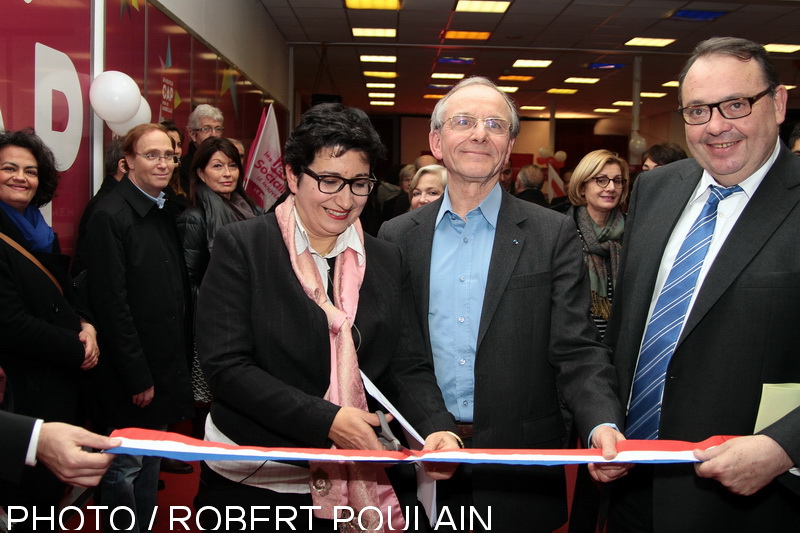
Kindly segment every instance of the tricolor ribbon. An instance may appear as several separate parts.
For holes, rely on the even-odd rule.
[[[216,460],[330,461],[357,461],[395,463],[410,462],[448,462],[485,464],[552,465],[613,462],[622,463],[665,463],[698,462],[693,453],[695,449],[707,449],[719,445],[734,437],[716,436],[697,443],[666,440],[628,440],[617,443],[618,454],[614,460],[605,460],[600,449],[467,449],[443,451],[379,451],[305,448],[272,448],[234,445],[200,440],[174,433],[134,428],[114,430],[110,437],[122,440],[122,445],[107,451],[116,454],[156,456],[187,461]]]

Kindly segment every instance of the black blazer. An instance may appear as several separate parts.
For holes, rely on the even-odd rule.
[[[584,439],[596,425],[605,422],[620,423],[622,417],[616,397],[615,381],[607,349],[597,340],[598,333],[589,316],[589,285],[576,228],[571,219],[503,192],[480,322],[475,367],[474,448],[561,448],[566,430],[559,404],[559,389],[575,414],[576,424]],[[505,531],[551,531],[566,522],[566,495],[563,467],[500,467],[476,464],[473,468],[473,496],[476,506],[492,506],[493,527]],[[378,236],[397,243],[410,267],[414,300],[428,358],[432,361],[428,315],[431,252],[435,220],[443,199],[384,223]]]
[[[196,341],[199,358],[215,398],[211,411],[215,424],[237,444],[284,447],[330,447],[328,432],[339,407],[323,399],[330,382],[330,345],[326,314],[305,294],[294,273],[274,213],[221,227],[217,233],[211,259],[198,296]],[[375,382],[424,437],[434,431],[454,429],[454,422],[444,405],[432,368],[420,350],[420,338],[403,297],[403,269],[397,247],[365,235],[366,269],[360,292],[354,334],[360,369]]]
[[[660,438],[699,441],[714,435],[752,435],[764,383],[800,383],[800,245],[800,160],[782,146],[780,154],[744,210],[716,258],[702,286],[668,368],[660,424]],[[703,173],[693,158],[645,172],[636,183],[626,224],[621,267],[606,341],[614,350],[614,360],[619,377],[621,402],[627,403],[662,253],[677,221]],[[775,531],[796,530],[800,517],[800,500],[777,481],[750,497],[734,496],[716,481],[697,478],[691,465],[659,465],[653,474],[655,531]],[[800,465],[800,408],[763,431],[783,447],[796,463]]]
[[[194,416],[189,369],[191,353],[191,322],[188,285],[174,218],[166,209],[159,209],[126,176],[116,187],[97,202],[87,226],[86,254],[88,291],[92,310],[96,317],[101,353],[98,365],[91,372],[93,385],[95,414],[100,425],[116,427],[157,427],[167,425]],[[151,404],[144,408],[134,406],[131,397],[152,387],[156,393]]]

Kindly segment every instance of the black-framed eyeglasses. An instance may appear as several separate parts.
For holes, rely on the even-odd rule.
[[[319,191],[325,194],[335,194],[342,190],[348,184],[351,191],[355,196],[368,196],[371,192],[378,180],[373,176],[366,178],[360,178],[348,179],[332,175],[319,175],[307,167],[301,167],[301,171],[317,181]]]
[[[702,104],[683,107],[678,109],[685,123],[689,125],[699,125],[704,124],[710,121],[712,117],[712,112],[715,107],[723,117],[728,120],[743,118],[751,114],[753,105],[759,100],[774,90],[772,88],[768,88],[752,97],[743,97],[731,99],[711,104]]]
[[[215,127],[209,126],[202,126],[204,127],[194,129],[193,131],[197,132],[201,132],[205,134],[207,134],[213,131],[216,133],[221,134],[224,132],[224,127],[220,126]]]
[[[172,152],[168,152],[163,154],[163,155],[157,152],[149,152],[145,154],[137,153],[135,154],[139,156],[151,163],[156,163],[162,159],[168,164],[179,164],[179,159],[176,153]]]
[[[471,115],[459,114],[446,119],[446,121],[454,131],[468,131],[474,129],[480,121],[482,122],[486,131],[491,134],[496,135],[505,135],[509,133],[510,129],[510,122],[502,118],[492,117],[481,119]]]
[[[627,180],[623,178],[610,178],[606,176],[600,175],[590,178],[590,179],[595,181],[597,185],[601,188],[605,188],[610,184],[608,183],[613,183],[614,188],[618,189],[623,187],[627,182]]]

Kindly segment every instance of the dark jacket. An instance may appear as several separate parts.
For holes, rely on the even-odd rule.
[[[174,219],[165,209],[159,209],[126,176],[113,191],[99,201],[87,225],[88,294],[96,318],[102,357],[98,365],[92,372],[95,414],[101,424],[114,427],[158,427],[185,419],[193,415],[193,402],[189,377],[190,337],[190,312],[188,285]],[[155,395],[151,404],[142,409],[132,404],[132,396],[155,386]]]
[[[197,204],[184,211],[177,219],[178,231],[182,243],[184,256],[189,276],[193,301],[207,269],[215,236],[219,228],[238,220],[224,199],[213,191],[203,183],[198,181],[196,190]],[[263,214],[263,210],[253,206],[252,213],[257,216]]]
[[[330,337],[325,312],[307,297],[294,272],[275,216],[271,214],[223,227],[216,237],[216,244],[198,301],[197,322],[197,350],[215,399],[210,410],[215,424],[229,437],[241,445],[330,448],[328,433],[339,407],[323,399],[330,382]],[[455,430],[453,418],[446,410],[431,367],[421,351],[419,332],[414,323],[411,302],[404,279],[401,258],[396,246],[365,235],[366,270],[360,292],[354,330],[360,368],[425,437],[435,430]]]
[[[78,337],[81,330],[80,319],[67,297],[71,297],[71,282],[67,274],[70,257],[57,253],[32,253],[56,277],[67,296],[62,295],[50,279],[37,266],[5,242],[0,241],[0,346],[0,364],[7,373],[9,388],[5,406],[13,405],[14,412],[51,421],[76,422],[79,393],[80,367],[84,359],[84,348]],[[29,246],[9,217],[0,210],[0,230],[28,250]]]
[[[56,286],[40,268],[4,241],[0,241],[0,363],[7,375],[8,387],[3,408],[21,415],[52,421],[79,423],[79,412],[81,365],[84,359],[84,348],[78,337],[81,330],[80,318],[68,299],[73,291],[68,273],[69,257],[58,252],[57,240],[54,244],[55,253],[31,252],[56,278],[67,296],[62,295]],[[0,472],[13,477],[9,482],[0,483],[0,505],[56,505],[63,492],[63,484],[41,464],[34,468],[21,469],[31,432],[23,427],[29,423],[16,419],[1,427],[0,442],[12,439],[27,439],[21,457],[14,451],[22,447],[12,442],[0,445],[2,456],[7,451],[16,463],[0,466]],[[28,250],[28,244],[6,213],[0,210],[0,230]]]
[[[531,202],[544,207],[548,207],[550,206],[541,190],[537,189],[524,189],[516,194],[516,197],[526,201]]]
[[[83,212],[78,229],[78,236],[76,244],[75,257],[71,269],[71,274],[74,279],[76,277],[86,269],[86,227],[93,211],[98,201],[112,190],[113,190],[118,183],[112,176],[106,176],[96,194],[91,198]]]

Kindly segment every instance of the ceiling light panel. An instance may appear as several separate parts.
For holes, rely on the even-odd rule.
[[[444,39],[459,40],[488,40],[491,36],[491,32],[484,32],[462,31],[447,31],[444,35]]]
[[[768,52],[779,53],[792,53],[796,52],[800,49],[800,45],[790,44],[781,44],[773,43],[764,45],[764,47]]]
[[[385,83],[369,82],[371,83],[366,83],[366,87],[372,89],[392,89],[396,88],[396,84],[394,83]]]
[[[402,0],[345,0],[345,7],[349,9],[360,9],[383,10],[399,10],[402,6]]]
[[[514,93],[518,91],[520,87],[506,86],[498,86],[497,88],[502,91],[508,93]]]
[[[394,106],[396,102],[392,101],[387,101],[378,100],[374,101],[370,101],[370,105],[375,106]]]
[[[640,97],[649,98],[661,98],[667,96],[667,93],[659,92],[640,92]]]
[[[664,47],[675,42],[675,39],[649,38],[637,37],[630,40],[625,43],[626,46],[657,47]]]
[[[560,94],[569,95],[577,93],[579,91],[576,89],[556,88],[552,88],[548,90],[547,89],[547,93],[552,94]]]
[[[481,1],[459,0],[457,3],[455,11],[458,12],[494,13],[505,13],[510,5],[511,1]]]
[[[460,73],[432,73],[430,78],[439,79],[454,79],[458,80],[463,79],[465,75]]]
[[[565,83],[586,84],[595,84],[601,80],[598,78],[587,78],[575,77],[571,77],[564,80]]]
[[[600,113],[616,113],[620,111],[619,109],[609,108],[595,108],[594,111]]]
[[[390,63],[394,63],[398,60],[396,56],[382,55],[360,55],[360,62],[369,62]]]
[[[352,28],[352,33],[354,37],[369,37],[392,38],[396,38],[396,29],[390,28]]]
[[[521,105],[520,110],[525,111],[539,111],[544,110],[547,108],[544,106],[538,106],[530,105],[528,106],[522,106]]]
[[[552,64],[552,60],[539,60],[517,59],[511,67],[518,68],[546,68]]]
[[[533,80],[534,78],[533,76],[513,75],[505,75],[498,77],[498,81],[509,81],[528,82]]]
[[[392,79],[397,77],[397,73],[388,71],[363,71],[363,75],[367,77],[374,77],[381,78]]]

